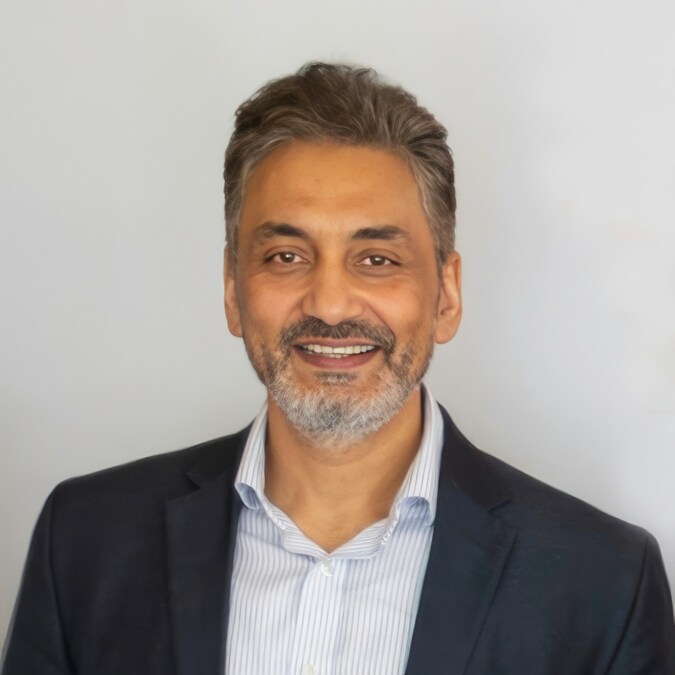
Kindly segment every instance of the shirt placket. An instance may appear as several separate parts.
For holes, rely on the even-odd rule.
[[[308,572],[300,595],[295,634],[291,655],[291,665],[289,675],[333,675],[333,666],[336,647],[341,640],[345,582],[348,569],[348,560],[329,557],[317,559]]]

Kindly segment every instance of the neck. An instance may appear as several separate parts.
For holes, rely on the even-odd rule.
[[[402,408],[387,424],[357,443],[335,449],[334,445],[328,448],[303,436],[292,426],[273,400],[269,400],[265,472],[265,491],[268,498],[288,515],[308,537],[328,551],[333,550],[371,524],[386,517],[398,490],[419,447],[423,427],[421,389],[417,387]]]

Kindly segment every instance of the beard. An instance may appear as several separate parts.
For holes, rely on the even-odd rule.
[[[365,321],[347,320],[333,327],[314,317],[306,317],[282,331],[277,341],[276,349],[272,350],[261,344],[254,344],[244,335],[245,346],[251,363],[259,378],[276,404],[299,433],[317,445],[337,449],[355,444],[382,427],[401,409],[428,369],[434,346],[432,335],[422,346],[424,353],[416,362],[415,357],[421,346],[411,343],[398,350],[394,334],[390,329]],[[301,387],[293,373],[291,363],[292,351],[300,338],[360,339],[376,345],[384,354],[384,367],[374,376],[375,380],[367,392],[358,393],[352,385],[359,379],[359,374],[348,371],[315,372],[316,386]]]

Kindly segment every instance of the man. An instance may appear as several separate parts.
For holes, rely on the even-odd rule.
[[[243,339],[251,363],[268,390],[267,405],[247,430],[202,445],[65,482],[49,497],[35,531],[7,648],[3,674],[325,674],[622,674],[675,672],[672,604],[658,546],[650,535],[542,484],[470,446],[421,382],[435,345],[453,338],[461,317],[460,260],[454,249],[454,176],[444,128],[404,90],[383,84],[371,70],[312,63],[294,75],[268,84],[239,108],[225,164],[226,221],[225,306],[230,331]]]

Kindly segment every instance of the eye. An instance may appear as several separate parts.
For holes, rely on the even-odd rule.
[[[302,257],[295,253],[291,251],[283,251],[273,255],[268,258],[268,261],[280,263],[284,265],[291,265],[299,263],[305,261]]]
[[[379,267],[395,264],[392,260],[384,256],[380,255],[369,255],[362,260],[361,263],[366,266]]]

